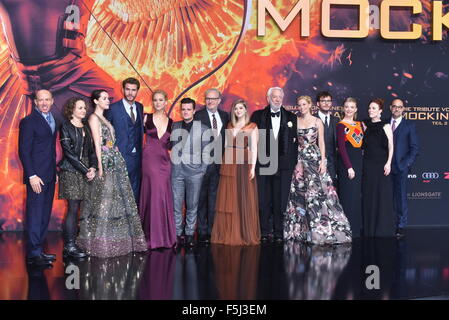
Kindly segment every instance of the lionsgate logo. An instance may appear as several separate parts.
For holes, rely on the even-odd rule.
[[[413,200],[440,200],[442,197],[443,192],[409,192],[411,193],[407,193],[407,195],[408,199]]]

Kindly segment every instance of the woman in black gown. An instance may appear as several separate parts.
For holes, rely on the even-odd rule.
[[[393,237],[395,234],[395,224],[393,212],[392,186],[389,175],[391,170],[391,164],[393,152],[393,135],[391,127],[389,123],[381,120],[381,115],[383,108],[383,99],[376,98],[370,102],[368,112],[370,119],[363,123],[366,128],[362,147],[364,151],[363,158],[362,197],[363,227],[364,237]]]
[[[362,207],[361,192],[362,170],[362,154],[363,132],[361,121],[355,121],[357,113],[357,101],[350,97],[345,100],[343,107],[344,115],[342,120],[338,123],[336,128],[337,132],[338,156],[337,168],[338,172],[338,191],[341,204],[350,223],[353,238],[360,237],[362,225]]]

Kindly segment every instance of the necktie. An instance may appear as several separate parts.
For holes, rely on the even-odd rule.
[[[45,117],[50,127],[51,127],[51,124],[52,122],[50,114],[47,114]]]
[[[135,124],[136,120],[135,115],[133,111],[133,106],[130,106],[130,111],[132,123]]]
[[[213,129],[217,130],[218,126],[217,125],[217,121],[215,115],[216,114],[212,114],[212,119],[213,117],[212,123]]]
[[[271,117],[280,117],[280,111],[276,112],[271,112]]]
[[[392,129],[393,133],[395,131],[396,127],[396,120],[393,120]]]
[[[330,127],[329,126],[328,116],[326,114],[325,119],[325,123],[326,127]]]

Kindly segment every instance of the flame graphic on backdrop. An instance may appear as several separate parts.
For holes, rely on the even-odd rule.
[[[151,112],[151,89],[166,89],[172,101],[193,83],[210,74],[207,78],[184,94],[202,103],[205,89],[211,87],[216,87],[224,93],[224,109],[228,110],[234,98],[242,98],[248,101],[251,111],[262,107],[266,104],[265,91],[272,86],[284,86],[286,93],[286,104],[293,104],[297,94],[322,90],[316,86],[317,80],[344,66],[350,67],[364,59],[340,40],[323,38],[320,31],[321,1],[311,0],[310,38],[301,38],[298,17],[283,34],[267,14],[267,36],[257,38],[257,0],[251,0],[169,0],[165,1],[127,0],[97,0],[91,9],[92,13],[85,41],[88,55],[117,82],[129,76],[136,76],[136,71],[149,87],[143,86],[139,94],[139,100],[143,102],[146,112]],[[0,177],[2,184],[0,195],[0,219],[6,220],[4,229],[20,229],[22,225],[25,191],[22,181],[22,169],[17,156],[18,124],[30,108],[31,102],[27,97],[20,94],[20,81],[3,34],[0,34]],[[425,29],[420,41],[429,42],[430,3],[424,2],[424,13],[413,19]],[[59,227],[65,208],[64,201],[55,201],[53,218],[50,228],[55,229]],[[285,18],[295,2],[289,0],[271,1]],[[354,20],[353,13],[337,14],[339,22],[352,26]],[[395,18],[394,23],[399,25],[408,24],[410,15],[401,11]],[[413,78],[413,68],[402,67],[397,73],[398,77]],[[338,82],[329,79],[324,83],[335,90],[344,92]],[[170,116],[176,120],[180,119],[179,108],[175,105]],[[369,38],[379,37],[377,30],[371,30]],[[248,19],[243,29],[245,7]],[[230,52],[237,46],[237,50],[230,57]],[[395,88],[392,83],[389,87],[392,92]],[[379,4],[377,0],[370,4]]]

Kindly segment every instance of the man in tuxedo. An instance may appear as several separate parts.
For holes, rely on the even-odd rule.
[[[53,254],[45,254],[42,248],[43,242],[46,236],[51,215],[55,186],[57,181],[56,168],[56,137],[59,125],[50,111],[54,102],[52,95],[49,90],[40,90],[36,92],[34,101],[35,107],[30,114],[20,121],[19,130],[19,157],[23,167],[27,194],[26,201],[25,224],[25,230],[27,237],[27,247],[26,251],[27,259],[27,263],[39,266],[43,266],[50,265],[57,257]]]
[[[401,238],[404,234],[404,229],[407,225],[408,211],[406,186],[408,170],[415,160],[418,153],[419,146],[416,128],[413,122],[403,118],[404,104],[401,99],[394,99],[391,104],[390,108],[392,115],[390,122],[393,132],[394,149],[391,172],[393,187],[393,195],[394,209],[396,213],[397,223],[396,236]]]
[[[268,89],[267,96],[267,100],[269,104],[264,109],[255,111],[251,118],[251,122],[256,123],[259,129],[259,140],[258,157],[256,165],[256,170],[259,198],[259,214],[261,230],[261,242],[267,242],[272,231],[273,231],[274,240],[279,243],[283,242],[283,215],[286,208],[289,194],[293,170],[297,162],[298,145],[297,138],[297,117],[292,113],[286,110],[283,106],[284,93],[282,88],[276,87]]]
[[[199,120],[210,129],[212,129],[211,142],[214,146],[209,156],[214,159],[219,159],[220,161],[209,164],[203,179],[200,194],[198,216],[198,225],[199,241],[205,243],[210,243],[210,237],[215,215],[215,208],[219,179],[220,163],[224,149],[224,143],[225,131],[229,121],[229,114],[217,108],[222,100],[221,92],[214,88],[206,90],[205,97],[205,108],[195,113],[194,120]]]
[[[171,136],[172,146],[171,158],[172,164],[171,179],[173,195],[174,210],[177,238],[177,243],[181,244],[185,243],[187,247],[193,247],[195,243],[193,235],[194,235],[197,218],[198,204],[201,187],[201,183],[208,166],[204,159],[208,155],[203,153],[208,142],[202,140],[203,133],[209,128],[200,121],[193,121],[196,103],[193,99],[187,98],[181,99],[181,113],[183,120],[173,123]],[[183,209],[184,199],[186,204],[186,224],[183,220]],[[186,238],[184,243],[182,236],[184,232],[184,226]]]
[[[326,91],[322,91],[317,94],[316,100],[317,106],[319,109],[315,116],[319,118],[323,121],[324,125],[324,133],[325,147],[327,163],[327,170],[332,179],[334,186],[337,186],[336,165],[337,142],[336,137],[336,126],[340,119],[331,114],[332,100],[332,95]]]
[[[110,109],[105,112],[105,117],[110,121],[113,126],[115,131],[116,143],[126,163],[129,178],[137,205],[139,205],[140,190],[141,174],[142,156],[143,132],[144,128],[143,119],[143,105],[135,100],[140,88],[140,82],[134,78],[127,78],[122,82],[122,86],[124,98],[110,105]]]

